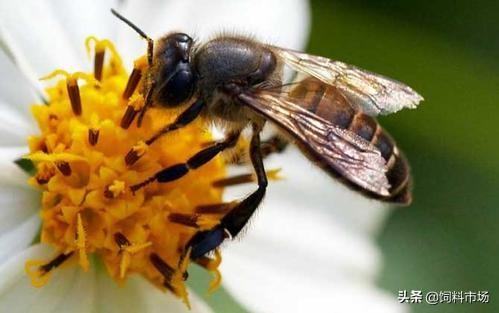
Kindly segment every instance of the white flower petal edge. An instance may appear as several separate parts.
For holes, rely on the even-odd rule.
[[[46,246],[40,244],[31,247],[12,258],[7,262],[0,266],[0,306],[0,312],[10,312],[14,313],[29,312],[33,313],[42,312],[64,312],[85,313],[92,312],[92,309],[95,295],[93,289],[95,278],[95,273],[84,273],[75,266],[63,266],[54,272],[48,285],[41,288],[34,288],[24,270],[25,261],[29,259],[45,259],[53,257],[53,250]]]
[[[248,258],[232,257],[230,263],[225,262],[222,271],[237,272],[237,279],[226,280],[226,286],[237,300],[241,301],[251,312],[260,313],[345,312],[395,313],[406,312],[404,306],[400,305],[389,295],[372,286],[370,282],[363,282],[339,277],[319,280],[314,277],[308,276],[308,272],[291,273],[286,268],[288,261],[284,259],[280,269],[276,268],[271,268],[259,262],[248,262]],[[274,254],[279,254],[280,250],[274,250]],[[314,266],[313,262],[310,266]]]
[[[186,33],[202,42],[222,32],[251,36],[268,43],[294,49],[302,49],[307,38],[309,27],[309,5],[307,0],[219,0],[215,1],[207,0],[162,1],[158,0],[148,2],[133,0],[127,2],[123,8],[122,13],[145,31],[151,38],[157,38],[172,31],[180,31]],[[142,40],[138,39],[136,34],[127,25],[122,25],[119,30],[118,47],[125,48],[126,55],[129,59],[145,53],[146,43]]]
[[[64,29],[71,44],[78,57],[85,63],[85,68],[88,69],[91,63],[84,48],[85,39],[90,35],[94,35],[101,39],[109,39],[113,41],[116,39],[117,21],[110,13],[110,9],[118,6],[119,0],[75,0],[71,1],[63,0],[51,0],[49,3],[60,24]]]
[[[0,81],[0,101],[1,101],[17,112],[22,113],[24,118],[28,117],[30,114],[30,105],[40,100],[35,91],[30,85],[30,83],[26,76],[25,77],[5,52],[0,49],[0,67],[3,78]],[[32,124],[32,119],[28,121]]]
[[[26,147],[13,147],[9,148],[0,148],[0,173],[2,173],[2,177],[0,181],[0,264],[13,255],[30,245],[39,230],[40,221],[37,213],[39,200],[39,193],[29,187],[26,182],[28,177],[13,161],[27,151]]]
[[[48,284],[42,288],[34,288],[24,270],[25,261],[31,259],[47,259],[53,256],[53,249],[43,244],[39,244],[31,247],[14,256],[7,262],[0,266],[0,312],[30,312],[35,313],[39,312],[106,313],[133,313],[140,312],[153,313],[157,312],[194,313],[211,313],[211,309],[195,296],[191,297],[192,310],[188,310],[184,304],[172,295],[160,291],[155,287],[139,277],[134,277],[123,287],[119,287],[109,278],[102,265],[93,264],[89,272],[84,272],[75,264],[65,264],[54,271]]]
[[[34,89],[30,87],[29,81],[24,77],[8,57],[4,51],[0,50],[0,68],[4,77],[0,82],[0,146],[17,146],[26,145],[26,139],[29,134],[33,134],[35,130],[33,119],[30,116],[29,105],[40,100],[35,94]]]
[[[240,242],[228,244],[224,251],[224,260],[221,268],[225,286],[238,300],[257,312],[300,312],[339,306],[351,312],[367,310],[371,312],[404,312],[396,301],[376,288],[373,283],[380,266],[380,256],[370,237],[387,209],[382,204],[367,199],[341,186],[303,157],[297,148],[291,147],[285,154],[274,156],[266,162],[268,169],[281,167],[284,180],[271,183],[265,200]],[[231,200],[237,194],[243,194],[241,188],[234,189],[226,197]]]
[[[39,86],[38,78],[47,74],[57,68],[63,68],[69,71],[73,71],[80,70],[82,62],[77,57],[71,45],[68,35],[58,21],[55,13],[51,8],[48,2],[33,0],[25,0],[22,5],[15,1],[0,1],[0,37],[9,50],[14,55],[16,63],[29,78],[32,84]]]
[[[97,312],[108,313],[124,313],[128,312],[133,313],[137,312],[158,313],[172,312],[179,313],[209,313],[213,311],[200,299],[190,291],[190,298],[192,309],[190,310],[180,300],[169,293],[163,292],[158,289],[140,277],[136,276],[130,277],[125,285],[121,287],[117,287],[115,282],[110,279],[108,275],[101,266],[98,270],[98,278],[97,291],[98,295]]]

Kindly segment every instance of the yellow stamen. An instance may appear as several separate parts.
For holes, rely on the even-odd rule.
[[[220,286],[221,285],[222,277],[220,272],[218,269],[219,265],[221,264],[222,258],[221,254],[219,249],[216,249],[214,255],[214,259],[211,259],[206,265],[206,269],[211,272],[214,276],[214,277],[210,283],[209,287],[208,292],[211,293],[215,292]]]
[[[41,260],[28,260],[25,264],[25,271],[30,279],[33,286],[38,288],[42,287],[47,284],[50,278],[51,274],[51,272],[45,272],[40,269],[40,268],[45,262]]]
[[[161,138],[157,144],[149,146],[143,141],[176,118],[176,114],[164,109],[152,108],[148,111],[141,127],[123,127],[122,120],[128,107],[132,113],[140,111],[144,103],[143,88],[132,88],[128,97],[123,97],[129,78],[118,54],[111,42],[90,36],[85,43],[89,54],[92,44],[97,58],[103,58],[104,51],[110,51],[110,57],[92,73],[70,73],[57,69],[42,79],[63,78],[46,90],[49,104],[33,105],[32,110],[41,132],[29,138],[30,155],[25,156],[34,163],[37,172],[29,182],[42,190],[40,216],[42,220],[41,241],[55,247],[61,257],[50,262],[30,261],[26,262],[26,270],[34,286],[43,286],[49,279],[52,270],[72,255],[83,270],[90,270],[89,256],[94,255],[102,259],[111,277],[120,282],[125,281],[129,274],[138,273],[163,290],[171,290],[188,305],[188,297],[185,281],[187,268],[190,263],[188,242],[196,232],[218,224],[222,215],[197,212],[199,206],[221,203],[222,189],[213,187],[213,181],[225,177],[225,162],[220,156],[178,181],[167,184],[151,183],[145,188],[131,192],[130,187],[143,181],[161,169],[183,161],[203,148],[203,143],[213,141],[210,133],[198,131],[206,124],[200,119],[176,133],[176,140]],[[185,216],[196,216],[196,227],[170,222],[168,216],[173,213]],[[148,64],[143,56],[135,62],[134,67],[139,75],[134,78],[133,84],[145,83],[138,80]],[[125,155],[132,153],[133,160],[126,160]]]
[[[78,248],[79,256],[79,263],[81,267],[82,267],[84,271],[88,271],[89,267],[89,264],[88,257],[86,253],[86,236],[85,231],[81,217],[81,214],[77,213],[77,230],[76,247]]]
[[[115,199],[117,197],[125,191],[125,184],[123,181],[115,180],[114,180],[112,184],[108,187],[108,189],[112,194]]]

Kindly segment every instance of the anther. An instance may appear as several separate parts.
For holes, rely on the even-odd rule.
[[[145,152],[146,151],[148,146],[146,143],[142,142],[138,142],[135,146],[132,147],[126,155],[125,158],[125,164],[129,167],[136,163]]]
[[[62,253],[60,254],[55,258],[49,262],[45,264],[40,266],[39,269],[42,274],[43,275],[49,272],[53,269],[58,267],[63,263],[70,257],[73,255],[73,252],[70,252],[66,254]]]
[[[97,49],[95,50],[94,67],[94,77],[99,81],[103,80],[102,79],[103,68],[105,52],[105,49]]]
[[[132,105],[128,105],[124,114],[121,120],[120,124],[121,128],[126,129],[128,129],[138,112],[135,109]]]
[[[55,174],[55,168],[46,164],[41,164],[39,167],[36,175],[35,178],[38,184],[42,185],[48,183],[48,182]]]
[[[114,234],[114,239],[116,243],[120,249],[124,249],[123,248],[131,245],[130,241],[122,234],[122,233],[118,232]]]
[[[173,223],[175,223],[195,228],[199,228],[199,226],[197,223],[199,216],[200,215],[194,214],[173,213],[168,214],[168,220]]]
[[[99,82],[93,77],[85,73],[79,72],[73,73],[71,74],[63,70],[55,70],[51,73],[39,79],[44,80],[53,78],[59,75],[66,76],[66,85],[73,113],[77,116],[81,115],[82,111],[81,99],[78,85],[77,80],[82,79],[92,84],[99,86]]]
[[[65,161],[54,161],[55,165],[60,172],[65,176],[70,176],[72,172],[71,168],[69,163]]]
[[[252,182],[256,180],[256,176],[253,174],[243,174],[225,178],[224,178],[213,181],[212,186],[218,188],[222,188],[231,186],[248,183]],[[281,169],[273,169],[265,172],[267,176],[269,180],[279,180],[280,178],[279,173]]]
[[[122,95],[122,99],[127,100],[128,100],[136,89],[138,84],[141,79],[142,75],[142,73],[141,69],[137,68],[134,67],[131,74],[130,75],[126,86],[124,91]]]
[[[161,274],[165,279],[165,283],[167,283],[171,282],[171,280],[175,272],[174,268],[173,268],[160,258],[156,253],[152,253],[151,255],[150,253],[150,260],[153,265]]]
[[[88,131],[88,141],[91,146],[95,146],[98,142],[99,136],[99,130],[97,129],[90,128]]]
[[[104,197],[108,199],[110,199],[114,198],[114,196],[110,189],[109,190],[109,186],[107,186],[106,188],[105,186],[104,193]]]
[[[79,87],[76,79],[72,77],[71,77],[67,79],[67,89],[70,100],[71,106],[73,113],[77,116],[81,115],[82,111],[81,100],[79,89]]]
[[[90,45],[93,41],[95,53],[94,56],[94,76],[96,80],[101,81],[103,76],[104,60],[106,48],[110,50],[112,57],[110,63],[110,67],[116,66],[115,63],[121,64],[121,59],[119,55],[115,49],[113,44],[107,39],[101,40],[93,36],[90,36],[85,39],[85,44],[87,52],[90,56],[90,52],[91,48]]]
[[[231,176],[233,177],[224,178],[213,181],[212,186],[214,187],[221,188],[229,186],[237,185],[247,183],[254,181],[254,175],[252,174],[240,174],[242,175]]]
[[[235,206],[236,202],[229,202],[227,203],[221,203],[204,205],[200,205],[195,208],[195,212],[201,214],[223,214],[228,212]]]
[[[131,74],[130,75],[126,86],[124,91],[122,95],[122,99],[127,100],[130,98],[136,89],[142,77],[142,73],[143,69],[147,66],[147,60],[143,57],[138,59],[134,62],[134,67]]]

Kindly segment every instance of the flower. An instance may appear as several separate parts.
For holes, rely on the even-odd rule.
[[[49,260],[54,254],[53,248],[40,244],[31,245],[40,231],[40,194],[25,183],[28,177],[14,161],[27,153],[26,137],[37,132],[30,117],[29,104],[40,102],[40,82],[36,79],[60,67],[71,73],[78,71],[89,72],[81,62],[86,56],[81,44],[90,33],[102,38],[113,38],[127,65],[136,57],[144,53],[144,42],[110,15],[108,9],[114,7],[139,25],[154,39],[173,28],[195,34],[202,40],[223,29],[255,35],[259,39],[291,48],[302,49],[307,36],[308,4],[304,0],[178,1],[119,1],[109,0],[92,3],[81,1],[66,2],[62,1],[42,2],[32,0],[20,5],[6,0],[0,4],[0,68],[4,76],[0,84],[0,166],[2,177],[0,184],[0,221],[0,310],[74,312],[100,311],[105,312],[184,312],[187,308],[171,294],[162,292],[140,277],[130,277],[122,289],[118,287],[107,274],[109,267],[120,268],[122,261],[88,259],[88,273],[77,266],[62,266],[52,273],[49,281],[42,289],[33,288],[24,270],[26,260]],[[222,267],[225,285],[242,303],[257,312],[301,312],[324,307],[347,311],[364,311],[397,312],[402,311],[393,300],[374,287],[372,282],[379,266],[379,256],[370,239],[387,211],[375,202],[364,199],[341,187],[331,187],[331,179],[316,169],[293,148],[287,153],[270,158],[268,168],[281,167],[285,180],[271,184],[264,204],[242,240],[225,245]],[[106,187],[113,196],[122,191],[123,180],[111,175]],[[192,312],[209,312],[210,308],[197,296],[191,293]],[[231,201],[246,191],[245,186],[230,191],[225,197]],[[83,219],[76,214],[72,219],[74,229],[83,228]],[[30,157],[40,166],[44,162],[40,155],[33,152]],[[74,241],[53,240],[53,244],[62,248]],[[79,262],[86,268],[85,254],[79,249]],[[52,91],[65,90],[64,78]],[[82,84],[82,98],[85,88],[97,88],[91,82]],[[47,116],[48,109],[40,107],[37,117]],[[81,134],[95,131],[89,123]],[[69,101],[63,115],[70,120]],[[34,138],[31,142],[32,153],[38,142]],[[42,237],[47,230],[45,223],[42,227]],[[45,168],[47,176],[54,169]],[[121,275],[117,270],[115,278]]]

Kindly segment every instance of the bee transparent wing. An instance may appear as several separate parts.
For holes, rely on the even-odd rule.
[[[339,61],[335,61],[327,58],[281,48],[277,47],[273,47],[273,51],[281,56],[285,64],[295,71],[310,75],[329,85],[332,85],[339,89],[350,102],[355,104],[365,113],[372,116],[380,115],[384,115],[396,112],[404,108],[415,108],[423,98],[411,88],[404,84],[386,77],[373,73]]]
[[[327,121],[305,109],[293,99],[283,94],[264,90],[253,90],[239,95],[238,100],[260,114],[286,132],[299,142],[301,147],[321,163],[328,170],[340,174],[346,179],[363,188],[381,196],[389,196],[390,185],[386,176],[386,163],[378,150],[372,144],[350,131],[341,129]]]

